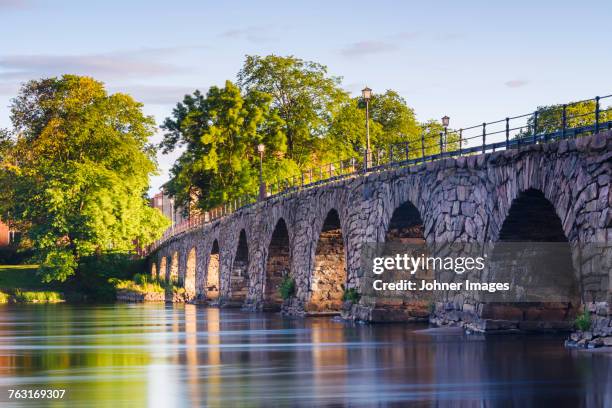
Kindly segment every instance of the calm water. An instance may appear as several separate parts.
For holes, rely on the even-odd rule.
[[[8,389],[66,389],[65,398],[59,402],[46,402],[50,406],[161,406],[167,408],[182,406],[265,407],[288,406],[421,406],[425,407],[518,406],[578,406],[599,407],[612,405],[612,354],[567,351],[562,347],[562,336],[491,336],[435,335],[418,333],[424,326],[390,325],[349,325],[324,318],[300,320],[282,319],[277,315],[256,314],[191,306],[135,305],[96,306],[29,305],[0,307],[0,406],[42,406],[42,401],[8,400]]]

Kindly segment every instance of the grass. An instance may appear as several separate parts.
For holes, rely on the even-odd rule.
[[[41,282],[37,273],[38,265],[0,265],[0,303],[53,303],[65,301],[60,291],[48,289],[60,289],[59,284],[46,284]]]
[[[52,291],[23,291],[17,290],[11,298],[17,303],[52,303],[63,302],[64,300],[61,293]]]
[[[110,282],[119,290],[129,290],[141,293],[150,293],[154,292],[159,293],[164,293],[170,289],[175,293],[183,293],[184,289],[172,284],[171,284],[157,280],[150,280],[147,275],[141,274],[135,274],[132,280],[122,280],[111,277]]]
[[[49,289],[49,284],[42,283],[36,273],[39,265],[0,265],[0,289],[8,290],[23,289]]]

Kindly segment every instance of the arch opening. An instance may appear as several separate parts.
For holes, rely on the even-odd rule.
[[[232,267],[230,278],[231,300],[240,302],[246,300],[248,289],[248,274],[247,274],[249,258],[248,257],[248,247],[245,230],[243,228],[240,232],[237,248]]]
[[[161,281],[165,281],[166,277],[167,269],[167,259],[165,256],[161,258],[159,270],[157,272],[157,279]]]
[[[216,300],[219,298],[220,288],[220,279],[219,281],[220,276],[219,272],[220,266],[219,248],[218,241],[215,239],[213,243],[209,259],[207,271],[205,293],[207,300]]]
[[[506,218],[503,222],[490,261],[488,278],[489,282],[509,282],[511,290],[500,294],[485,294],[484,299],[486,303],[483,309],[483,317],[488,318],[521,321],[567,321],[574,318],[580,302],[579,287],[572,259],[572,250],[562,226],[562,222],[557,214],[553,205],[540,190],[528,189],[513,200]]]
[[[184,285],[185,291],[188,297],[191,298],[195,296],[196,288],[196,269],[197,261],[196,248],[194,247],[188,252],[186,266],[184,281]]]
[[[412,202],[406,200],[394,210],[388,224],[385,235],[385,243],[379,256],[394,257],[399,254],[411,253],[412,257],[419,257],[427,253],[426,242],[424,234],[424,223],[420,212]],[[429,318],[432,301],[433,293],[408,291],[403,292],[387,290],[388,291],[378,291],[376,297],[376,308],[380,310],[381,320],[414,321],[424,321]],[[383,281],[390,282],[406,279],[405,270],[386,269]],[[434,280],[433,269],[419,268],[413,277],[422,280]]]
[[[174,251],[171,257],[171,261],[168,279],[170,283],[176,284],[178,283],[179,273],[179,258],[178,251]]]
[[[424,244],[425,242],[423,222],[419,211],[411,202],[407,201],[395,209],[388,225],[385,238],[385,242],[395,242],[407,244]]]
[[[339,312],[341,308],[347,277],[344,242],[338,212],[333,208],[328,213],[324,221],[317,244],[313,269],[310,282],[310,301],[306,309],[310,312]]]
[[[290,273],[290,247],[288,230],[285,221],[281,218],[276,225],[269,244],[265,271],[264,294],[264,309],[271,310],[279,310],[283,300],[279,292],[279,289],[284,277]]]
[[[157,279],[157,266],[155,262],[153,262],[151,263],[150,278],[153,280]]]

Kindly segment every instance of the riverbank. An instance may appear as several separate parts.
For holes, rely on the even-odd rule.
[[[57,303],[66,301],[64,293],[59,288],[57,284],[43,284],[35,273],[39,265],[2,265],[0,268],[0,303]]]

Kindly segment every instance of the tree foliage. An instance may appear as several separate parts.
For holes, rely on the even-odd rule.
[[[551,133],[558,131],[563,128],[563,105],[552,105],[548,106],[542,106],[537,108],[537,124],[535,115],[530,116],[527,123],[527,131],[522,133],[521,136],[530,135],[536,134]],[[592,100],[576,102],[566,104],[566,117],[565,124],[566,128],[574,128],[592,125],[595,121],[596,102]],[[600,123],[612,121],[612,110],[610,107],[606,108],[601,107],[599,119]]]
[[[255,147],[262,142],[266,148],[264,168],[265,179],[270,179],[273,173],[291,173],[292,163],[285,159],[286,144],[283,132],[284,122],[271,107],[271,96],[258,91],[253,91],[243,96],[239,88],[227,80],[223,88],[213,86],[204,97],[198,90],[192,95],[186,95],[183,101],[176,106],[171,117],[166,119],[162,127],[166,131],[162,146],[166,152],[185,145],[185,150],[171,170],[172,179],[166,186],[168,192],[176,197],[179,203],[184,205],[194,201],[200,208],[207,209],[243,196],[256,194],[258,187],[259,157]]]
[[[49,78],[26,83],[11,104],[11,117],[15,134],[5,147],[0,175],[1,192],[0,209],[3,219],[13,220],[20,225],[34,246],[41,264],[40,271],[45,281],[64,280],[74,273],[81,257],[110,250],[117,251],[132,251],[137,243],[146,245],[159,237],[167,225],[166,219],[156,210],[149,207],[145,196],[150,175],[156,171],[155,151],[148,141],[154,130],[153,119],[142,114],[142,105],[125,94],[108,94],[101,83],[87,77],[65,75],[60,78]]]
[[[194,205],[205,210],[247,195],[255,195],[258,189],[259,161],[255,148],[259,142],[265,145],[263,180],[268,185],[299,175],[301,171],[340,160],[363,157],[366,142],[365,119],[366,106],[360,97],[352,98],[340,87],[340,78],[328,75],[326,66],[292,57],[270,56],[248,56],[239,72],[237,86],[228,80],[223,88],[213,87],[204,95],[198,91],[186,96],[174,109],[171,117],[166,119],[162,127],[166,132],[161,145],[165,153],[184,146],[184,151],[172,169],[172,178],[166,185],[166,190],[177,199],[178,203],[188,208]],[[369,104],[370,114],[370,140],[372,149],[390,151],[390,146],[403,142],[419,143],[421,133],[435,133],[443,129],[438,122],[432,121],[422,125],[417,122],[414,112],[395,91],[388,89],[385,93],[374,95]],[[426,147],[427,155],[439,151],[439,142]]]
[[[284,132],[286,139],[288,157],[301,168],[306,167],[317,160],[316,152],[313,148],[321,138],[325,138],[332,122],[342,103],[348,99],[348,95],[340,86],[340,78],[328,75],[326,66],[291,56],[285,57],[271,55],[263,56],[247,56],[243,66],[238,75],[238,85],[248,94],[254,91],[266,93],[272,97],[272,109],[283,120]]]
[[[387,90],[384,94],[374,95],[369,103],[370,117],[369,125],[371,150],[387,150],[393,145],[406,142],[414,142],[419,139],[422,129],[416,120],[413,110],[407,106],[405,100],[392,90]],[[344,103],[333,120],[329,130],[328,137],[321,140],[320,149],[325,155],[325,160],[330,161],[355,157],[360,157],[363,153],[366,145],[365,112],[366,107],[364,101],[357,97],[351,99]]]

